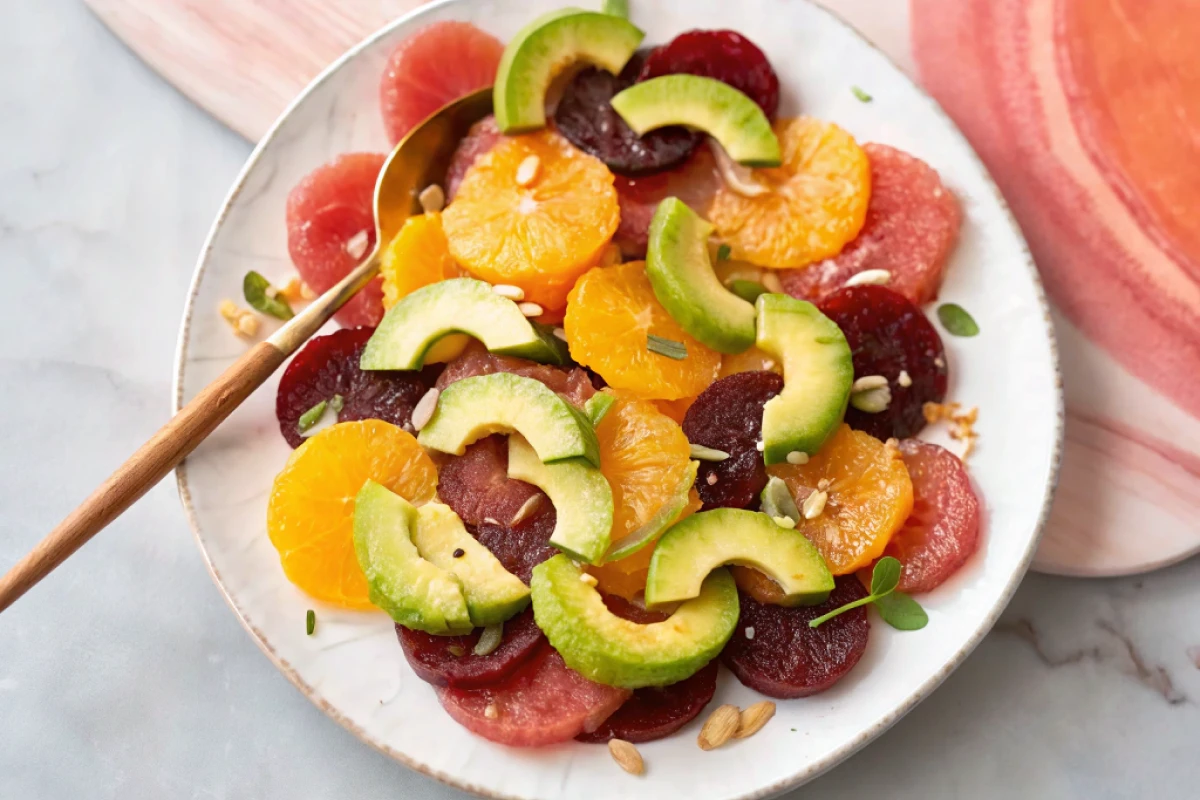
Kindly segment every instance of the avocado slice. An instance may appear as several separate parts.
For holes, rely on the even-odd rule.
[[[710,78],[686,74],[671,74],[636,83],[611,98],[611,105],[630,127],[641,136],[654,129],[672,125],[684,125],[704,131],[713,137],[735,162],[752,167],[778,167],[782,162],[779,141],[762,109],[746,95],[726,83]]]
[[[762,426],[765,464],[783,463],[791,451],[814,455],[839,426],[844,416],[854,378],[851,351],[841,329],[811,303],[779,294],[768,293],[759,296],[756,302],[757,318],[757,347],[780,360],[783,367],[785,385],[781,393],[767,402],[764,409]]]
[[[473,629],[461,582],[456,576],[421,557],[412,539],[412,531],[417,521],[417,510],[407,501],[376,482],[368,480],[356,496],[353,523],[354,542],[357,559],[368,583],[370,600],[404,627],[438,635],[463,634]]]
[[[683,512],[689,502],[691,490],[695,482],[700,462],[692,460],[689,464],[673,496],[642,526],[617,542],[613,543],[608,553],[604,555],[602,563],[610,563],[630,556],[656,541],[659,535],[676,521]]]
[[[704,581],[697,596],[682,604],[666,621],[644,625],[625,620],[608,610],[599,591],[581,579],[581,568],[561,553],[535,567],[531,584],[535,621],[570,668],[598,683],[629,688],[666,685],[687,679],[720,653],[738,623],[739,605],[736,586],[727,569],[714,570]]]
[[[468,278],[456,278],[425,286],[404,297],[388,311],[368,343],[360,360],[360,367],[365,370],[413,370],[422,368],[430,351],[444,337],[462,332],[481,341],[490,352],[521,357],[540,362],[559,365],[566,363],[568,357],[565,343],[553,336],[550,330],[527,319],[513,301],[495,294],[488,283]]]
[[[755,343],[756,314],[754,305],[732,293],[721,284],[713,269],[708,250],[708,238],[715,229],[678,198],[669,196],[658,205],[649,228],[646,272],[657,299],[686,332],[708,347],[722,353],[741,353]]]
[[[545,126],[545,97],[553,78],[573,63],[586,62],[616,74],[620,73],[643,39],[644,33],[623,17],[573,8],[567,8],[551,12],[539,17],[516,34],[507,45],[498,67],[493,93],[495,119],[501,132],[509,134],[539,129]]]
[[[418,508],[412,540],[421,556],[434,566],[454,575],[460,582],[471,624],[480,627],[502,623],[524,609],[529,603],[530,590],[519,578],[506,570],[495,556],[469,533],[456,513],[443,503],[428,503]]]
[[[673,526],[660,539],[651,559],[645,592],[646,605],[650,607],[687,600],[701,594],[703,580],[712,570],[727,564],[736,564],[755,568],[775,580],[787,595],[786,605],[816,605],[827,599],[834,586],[834,580],[824,560],[811,542],[799,531],[779,526],[764,513],[730,508],[719,508],[690,516]]]
[[[461,456],[469,444],[492,433],[517,431],[527,440],[544,463],[553,463],[581,457],[594,466],[599,466],[599,448],[593,426],[585,414],[537,380],[509,373],[497,373],[463,379],[451,384],[440,394],[433,416],[419,433],[418,440],[424,447]]]
[[[608,482],[599,469],[582,459],[574,459],[545,465],[530,445],[520,435],[510,435],[508,442],[508,477],[534,484],[546,492],[556,511],[556,524],[550,543],[574,558],[592,564],[597,563],[609,547],[614,512],[612,491]]]

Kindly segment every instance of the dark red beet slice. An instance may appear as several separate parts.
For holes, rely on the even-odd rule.
[[[703,135],[681,126],[672,126],[651,131],[641,137],[631,129],[609,104],[612,97],[635,82],[642,69],[645,56],[639,53],[632,57],[618,77],[602,69],[590,68],[581,71],[567,86],[555,112],[555,122],[560,133],[577,147],[601,160],[615,173],[634,176],[661,171],[683,162],[703,139]]]
[[[582,407],[595,392],[589,375],[581,368],[566,368],[541,364],[520,358],[489,353],[479,342],[472,342],[464,353],[446,366],[438,379],[437,386],[440,390],[459,380],[470,377],[505,372],[536,379],[577,406]]]
[[[695,484],[705,510],[720,507],[744,508],[753,504],[766,484],[767,476],[762,454],[757,445],[761,438],[763,408],[766,402],[780,393],[783,386],[783,378],[774,372],[754,371],[734,374],[716,381],[697,398],[687,411],[682,426],[689,442],[720,450],[729,454],[729,458],[719,462],[701,461]]]
[[[577,736],[578,741],[589,743],[603,743],[615,738],[635,743],[649,742],[669,736],[697,717],[714,696],[719,665],[715,659],[688,679],[665,687],[647,687],[635,690],[632,696],[595,731]]]
[[[375,328],[352,328],[313,338],[297,353],[281,377],[276,400],[276,413],[282,435],[293,448],[305,442],[296,425],[303,414],[323,400],[328,401],[335,395],[341,395],[345,403],[337,420],[380,419],[401,427],[410,426],[413,407],[434,384],[440,367],[432,366],[421,371],[363,371],[358,366],[363,349]]]
[[[693,30],[681,34],[667,44],[653,50],[647,58],[638,80],[643,80],[664,75],[684,73],[698,75],[722,81],[745,93],[758,104],[769,118],[773,119],[779,105],[779,80],[764,53],[755,45],[739,33],[729,30]]]
[[[535,747],[569,740],[580,734],[596,730],[630,695],[629,691],[592,682],[567,667],[560,655],[548,645],[504,682],[479,689],[437,688],[438,697],[446,711],[463,726],[486,739],[511,746]]]
[[[867,413],[850,406],[844,420],[853,428],[864,431],[883,440],[894,437],[901,439],[913,436],[927,424],[922,411],[924,402],[942,402],[947,390],[947,371],[944,348],[940,336],[919,308],[903,296],[883,286],[864,285],[844,288],[826,297],[820,304],[820,309],[842,329],[852,350],[855,377],[881,375],[888,378],[891,402],[883,412]],[[902,382],[901,373],[907,373],[907,380]]]
[[[451,159],[445,179],[445,193],[448,200],[452,200],[467,171],[479,157],[493,149],[504,137],[497,125],[494,116],[489,115],[472,126],[465,137],[460,142]]]
[[[781,606],[760,604],[747,594],[739,593],[741,612],[738,626],[722,654],[722,659],[743,684],[770,697],[785,699],[809,696],[827,690],[851,670],[865,652],[869,630],[866,607],[860,607],[844,613],[815,628],[809,626],[810,621],[840,606],[866,596],[867,592],[855,575],[837,577],[834,591],[826,602],[818,606],[789,608]]]
[[[668,196],[676,196],[700,215],[706,213],[713,196],[722,183],[709,147],[701,147],[685,162],[674,169],[648,176],[629,178],[617,175],[614,183],[618,196],[621,219],[613,239],[627,259],[645,258],[648,239],[648,228],[658,204]]]
[[[976,550],[979,544],[980,506],[965,467],[957,456],[942,447],[914,439],[900,442],[900,451],[913,483],[914,507],[903,526],[891,539],[884,554],[899,559],[904,566],[898,590],[911,593],[926,592],[935,588],[956,572]]]
[[[407,661],[419,677],[433,685],[463,688],[477,688],[497,683],[506,679],[535,654],[545,641],[534,619],[531,608],[504,623],[503,637],[499,646],[486,656],[475,656],[473,651],[482,633],[482,628],[464,636],[437,636],[396,625],[397,634]]]
[[[471,530],[476,539],[489,549],[508,571],[518,576],[528,585],[531,579],[533,567],[554,556],[559,551],[548,543],[556,525],[556,513],[548,499],[543,500],[536,511],[516,524],[500,522],[485,521]]]
[[[942,183],[936,171],[919,159],[886,145],[868,144],[863,147],[871,164],[871,195],[864,226],[856,238],[836,257],[802,269],[781,271],[780,276],[786,291],[791,295],[816,302],[841,287],[852,276],[867,269],[882,269],[891,272],[888,287],[920,305],[936,298],[946,264],[961,225],[961,210],[955,197]]]
[[[550,505],[548,498],[535,486],[507,478],[507,439],[501,435],[492,435],[469,445],[462,456],[447,456],[439,468],[438,496],[469,526],[478,526],[489,520],[500,525],[508,525],[531,498],[540,497],[540,504]]]
[[[291,190],[287,198],[286,217],[289,255],[299,274],[318,293],[328,290],[358,264],[375,244],[373,200],[375,182],[385,159],[384,154],[350,153],[339,157],[313,171]],[[346,327],[377,325],[383,316],[382,295],[382,279],[375,279],[337,312],[336,320]],[[362,242],[361,252],[356,246]]]

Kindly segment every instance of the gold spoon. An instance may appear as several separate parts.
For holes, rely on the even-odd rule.
[[[427,186],[442,179],[455,148],[472,124],[492,112],[492,90],[487,88],[449,104],[414,128],[394,149],[381,170],[375,190],[376,245],[361,264],[267,339],[254,346],[189,402],[0,580],[0,612],[9,606],[133,504],[181,462],[203,440],[352,297],[379,274],[381,249],[393,238],[408,217],[420,211],[417,194]]]

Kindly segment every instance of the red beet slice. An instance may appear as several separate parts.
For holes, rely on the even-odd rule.
[[[437,636],[396,625],[397,634],[406,659],[418,676],[432,685],[462,688],[477,688],[501,682],[509,677],[523,664],[536,654],[545,641],[535,621],[530,607],[504,624],[503,637],[499,646],[489,654],[482,656],[474,655],[473,650],[482,634],[482,628],[464,636]]]
[[[745,508],[753,504],[766,484],[767,476],[762,455],[756,444],[761,440],[763,407],[767,401],[779,394],[783,387],[783,378],[776,373],[765,371],[753,371],[734,374],[716,381],[697,398],[687,411],[682,426],[689,442],[724,451],[730,456],[721,462],[701,461],[695,485],[705,510],[720,507]]]
[[[653,50],[647,58],[639,79],[643,80],[664,75],[684,73],[704,76],[724,82],[745,93],[760,106],[768,118],[774,118],[779,102],[779,80],[764,53],[749,40],[737,32],[729,30],[693,30],[681,34],[667,44]]]
[[[645,257],[648,240],[648,228],[658,204],[668,196],[676,196],[701,215],[706,212],[713,196],[721,184],[715,161],[708,147],[697,148],[689,159],[675,169],[643,177],[629,178],[618,175],[614,184],[618,194],[621,219],[613,239],[627,259],[639,259]]]
[[[860,607],[844,613],[815,628],[809,626],[810,621],[836,608],[866,596],[867,592],[855,575],[837,577],[835,588],[827,601],[819,606],[789,608],[781,606],[760,604],[747,594],[739,593],[741,612],[738,626],[722,654],[722,659],[743,684],[770,697],[785,699],[804,697],[827,690],[851,670],[865,652],[869,630],[866,607]]]
[[[555,112],[555,122],[560,133],[580,149],[600,159],[615,173],[632,176],[662,171],[683,162],[703,139],[703,135],[681,126],[671,126],[651,131],[641,137],[631,129],[609,104],[613,96],[634,83],[642,69],[646,55],[638,53],[632,58],[619,75],[615,76],[604,69],[590,68],[581,71],[567,86]]]
[[[580,734],[596,730],[630,695],[629,691],[592,682],[567,667],[560,655],[548,645],[504,682],[488,687],[474,689],[436,688],[440,702],[451,717],[473,732],[494,742],[519,747],[535,747],[569,740]]]
[[[850,406],[845,414],[846,424],[882,439],[912,437],[926,425],[922,407],[925,402],[942,402],[947,390],[947,370],[944,349],[940,336],[919,308],[903,296],[883,286],[865,285],[844,288],[826,297],[820,305],[821,310],[841,328],[852,351],[855,377],[881,375],[888,378],[892,401],[883,412],[867,413]],[[907,373],[907,381],[901,382],[900,373]]]
[[[871,164],[871,196],[864,225],[858,236],[835,258],[802,269],[781,271],[780,276],[786,291],[791,295],[816,302],[840,288],[854,275],[869,269],[884,269],[892,274],[887,286],[919,305],[935,299],[962,220],[961,210],[955,197],[942,183],[936,171],[918,158],[885,145],[867,143],[864,147]]]
[[[433,366],[421,371],[364,371],[359,368],[360,356],[375,328],[350,328],[312,339],[297,353],[282,375],[276,397],[276,414],[282,435],[292,447],[299,447],[305,440],[298,431],[298,421],[304,413],[322,401],[328,401],[340,394],[345,402],[337,420],[380,419],[401,427],[410,426],[413,407],[435,383],[440,368]]]
[[[979,502],[962,461],[951,452],[939,446],[914,439],[906,439],[900,443],[900,451],[913,483],[914,501],[913,509],[902,528],[892,537],[884,554],[899,559],[904,566],[898,589],[910,593],[931,591],[956,572],[978,548],[981,516]]]
[[[353,153],[340,156],[313,171],[291,190],[288,196],[286,214],[289,254],[297,270],[310,287],[319,293],[326,291],[356,266],[375,244],[375,227],[373,207],[374,186],[385,159],[383,154]],[[346,327],[377,325],[383,316],[382,297],[382,278],[373,281],[339,310],[335,318]],[[360,253],[358,246],[364,233],[367,239]]]
[[[649,742],[669,736],[697,717],[714,697],[719,666],[717,661],[713,661],[689,678],[666,687],[647,687],[635,690],[632,696],[595,731],[577,736],[578,741],[590,743],[603,743],[615,738],[635,743]]]
[[[475,91],[492,85],[504,47],[500,41],[471,23],[454,21],[441,21],[420,29],[394,49],[389,57],[381,80],[380,97],[385,128],[391,143],[396,144],[415,126],[443,106]]]
[[[556,513],[548,499],[542,501],[536,511],[516,524],[498,521],[494,522],[486,520],[471,530],[476,539],[490,550],[508,571],[518,576],[528,585],[531,579],[533,567],[560,552],[548,542],[556,527]]]
[[[582,407],[595,392],[590,377],[582,368],[566,368],[541,364],[520,358],[489,353],[479,342],[473,342],[461,356],[448,364],[437,381],[437,388],[441,390],[459,380],[470,377],[505,372],[536,379],[577,406]]]
[[[445,193],[448,200],[452,200],[467,171],[479,157],[493,149],[505,136],[500,131],[494,117],[489,115],[472,126],[465,137],[461,141],[452,156],[445,180]]]
[[[438,497],[446,504],[469,526],[480,526],[488,520],[499,526],[510,525],[517,514],[531,498],[540,497],[539,505],[550,506],[548,498],[534,485],[507,478],[507,441],[503,435],[492,435],[469,445],[462,456],[447,456],[439,468]]]

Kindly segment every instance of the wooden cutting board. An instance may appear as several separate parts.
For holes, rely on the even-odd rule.
[[[1056,316],[1068,404],[1067,441],[1059,496],[1034,568],[1047,572],[1085,576],[1128,574],[1159,568],[1200,550],[1200,421],[1151,386],[1077,327],[1076,315]],[[96,14],[146,62],[198,104],[253,142],[262,136],[283,109],[322,69],[377,28],[422,4],[422,0],[84,0]],[[954,14],[969,7],[975,15],[957,20],[965,26],[978,25],[992,0],[912,0],[912,6],[900,0],[826,0],[822,3],[854,25],[911,74],[944,56],[935,37],[915,37],[918,44],[935,39],[915,56],[909,39],[912,14]],[[1061,280],[1057,254],[1030,237],[1044,274],[1072,311],[1093,300]],[[968,133],[987,111],[956,100],[949,89],[933,80],[931,87]],[[1023,162],[990,157],[996,148],[980,147],[995,175],[1024,169]],[[1003,0],[1005,13],[1024,8],[1035,18],[1051,0]],[[1028,234],[1040,209],[1017,203],[1016,210]],[[1093,223],[1080,216],[1063,224],[1084,228]],[[1169,4],[1172,0],[1152,0],[1153,5]]]

